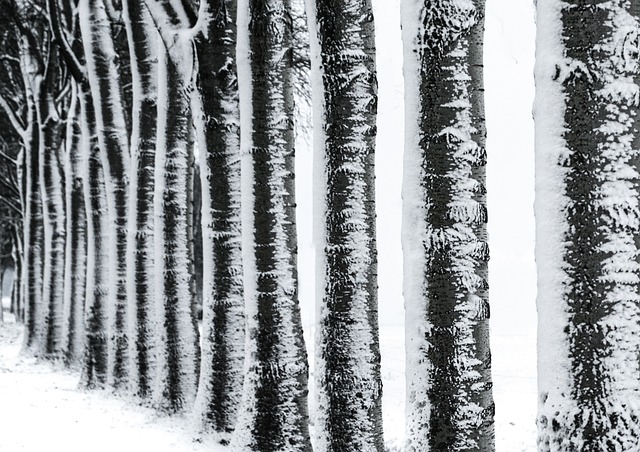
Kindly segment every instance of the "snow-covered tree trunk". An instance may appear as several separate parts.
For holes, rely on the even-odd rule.
[[[66,328],[64,314],[64,277],[66,238],[64,180],[62,164],[64,125],[58,111],[55,100],[60,74],[57,48],[53,46],[49,51],[42,87],[36,105],[40,130],[39,153],[39,184],[41,193],[44,228],[44,256],[42,301],[45,312],[43,341],[36,353],[40,356],[53,359],[62,358],[66,347],[66,341],[64,335]]]
[[[198,126],[202,188],[203,274],[203,333],[201,367],[196,412],[199,422],[204,428],[220,435],[220,440],[226,442],[234,428],[242,395],[245,331],[240,212],[240,152],[239,105],[236,60],[236,0],[208,0],[208,21],[203,35],[197,42],[199,70],[198,89],[201,122]]]
[[[293,100],[293,62],[291,10],[289,0],[240,0],[238,4],[238,70],[241,108],[242,160],[242,211],[243,259],[247,329],[244,393],[232,442],[234,450],[271,451],[310,451],[307,398],[308,365],[301,325],[297,285],[297,245],[295,221]]]
[[[71,103],[69,107],[69,113],[67,117],[65,189],[66,199],[66,229],[67,233],[66,248],[65,287],[65,315],[68,321],[66,356],[67,363],[73,365],[81,360],[83,352],[84,330],[84,309],[86,290],[87,223],[84,196],[84,169],[86,156],[82,147],[81,105],[80,104],[77,84],[74,83]]]
[[[25,134],[25,157],[24,186],[25,192],[24,235],[25,257],[22,276],[25,312],[25,324],[24,347],[28,350],[34,350],[42,338],[44,316],[42,299],[43,275],[43,231],[42,202],[40,188],[40,177],[39,150],[40,132],[34,98],[34,93],[27,89],[27,120],[28,124]]]
[[[195,294],[193,284],[193,248],[190,244],[191,210],[189,193],[192,189],[193,153],[191,99],[190,87],[193,68],[192,42],[176,34],[169,53],[162,42],[159,49],[158,114],[158,131],[155,167],[155,215],[156,289],[158,325],[157,376],[155,402],[160,407],[174,411],[189,409],[195,398],[198,378],[199,358],[199,340],[194,305]]]
[[[125,0],[123,4],[123,13],[128,36],[131,59],[132,85],[132,124],[131,147],[132,167],[130,183],[130,192],[127,263],[128,267],[129,331],[130,389],[132,393],[144,399],[150,397],[153,386],[155,363],[154,336],[155,332],[154,265],[154,189],[155,155],[157,124],[157,57],[158,39],[157,32],[145,5],[137,0]]]
[[[86,82],[80,89],[82,136],[82,148],[86,157],[84,170],[87,183],[84,187],[85,208],[87,219],[87,263],[85,311],[85,335],[83,364],[81,384],[89,388],[101,388],[107,384],[108,368],[108,338],[107,334],[109,303],[108,296],[111,282],[110,273],[109,236],[110,232],[104,175],[95,120],[94,104],[92,100],[89,86]]]
[[[484,0],[402,0],[402,19],[405,67],[406,130],[403,192],[403,214],[404,290],[406,313],[407,381],[407,451],[494,451],[494,408],[490,368],[488,283],[487,278],[488,257],[485,170],[486,160],[482,68]]]
[[[126,385],[129,359],[127,355],[128,349],[126,333],[127,314],[126,295],[126,264],[128,200],[128,178],[131,167],[124,105],[115,49],[112,34],[110,19],[103,0],[79,0],[79,19],[87,70],[95,112],[96,124],[104,171],[110,229],[110,274],[112,279],[108,294],[110,311],[108,332],[109,336],[109,372],[110,384],[119,387]]]
[[[538,369],[539,407],[538,420],[538,451],[623,451],[640,450],[640,354],[640,136],[637,119],[640,108],[640,73],[639,52],[640,8],[637,3],[624,0],[577,2],[537,0],[538,37],[537,42],[535,119],[536,123],[536,260],[538,264]]]
[[[316,121],[315,187],[318,259],[317,270],[317,303],[316,360],[315,371],[317,394],[316,419],[316,451],[384,451],[382,425],[382,391],[377,309],[377,257],[375,239],[375,192],[374,157],[376,133],[377,89],[373,12],[370,0],[344,0],[337,2],[322,0],[308,0],[308,7],[313,39],[313,61],[315,100],[322,106]]]

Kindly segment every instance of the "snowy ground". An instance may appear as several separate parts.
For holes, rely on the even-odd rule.
[[[82,391],[77,389],[79,377],[77,373],[20,356],[21,328],[12,322],[10,318],[0,326],[0,452],[52,450],[71,452],[86,451],[89,443],[93,452],[148,450],[158,452],[225,451],[223,447],[201,438],[190,427],[189,420],[181,417],[162,418],[153,410],[135,405],[100,391]],[[535,429],[535,370],[526,364],[533,361],[529,358],[534,352],[534,344],[528,336],[504,336],[493,339],[497,435],[497,448],[499,452],[534,451]],[[400,327],[383,327],[381,332],[383,360],[385,435],[389,446],[401,446],[404,432],[404,367],[403,333]]]

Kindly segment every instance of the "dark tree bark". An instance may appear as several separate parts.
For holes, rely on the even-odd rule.
[[[130,331],[129,343],[131,364],[130,386],[131,392],[145,400],[151,396],[154,383],[155,367],[155,325],[154,272],[155,268],[154,231],[154,187],[155,153],[157,129],[157,62],[158,34],[145,5],[141,2],[128,0],[123,3],[124,19],[127,29],[131,54],[132,90],[132,131],[131,142],[132,168],[130,184],[130,206],[128,245],[128,274],[132,276],[128,284]]]
[[[319,220],[323,226],[318,238],[322,248],[317,280],[322,282],[318,294],[319,311],[315,373],[318,395],[316,433],[318,438],[316,449],[324,451],[384,451],[382,425],[382,391],[377,309],[377,256],[375,238],[375,191],[374,157],[376,132],[377,90],[373,13],[370,0],[346,0],[338,1],[316,0],[311,2],[311,13],[318,43],[317,71],[322,83],[322,92],[316,94],[323,104],[320,132],[322,147],[316,150],[316,195]]]
[[[405,277],[404,289],[407,327],[407,451],[494,451],[494,408],[490,368],[488,284],[487,278],[488,258],[485,171],[486,160],[482,68],[484,0],[441,1],[405,0],[403,4],[403,37],[405,50],[406,110],[407,123],[403,196],[403,242]]]
[[[635,450],[640,448],[639,404],[640,340],[640,212],[638,205],[640,177],[640,135],[638,128],[640,77],[638,30],[640,26],[640,6],[636,2],[595,0],[587,2],[540,0],[537,5],[539,36],[536,69],[536,198],[539,332],[539,376],[538,451],[574,451]]]
[[[246,85],[240,85],[242,110],[248,113],[242,117],[243,137],[242,176],[243,258],[248,336],[245,367],[244,396],[232,445],[256,451],[291,450],[311,451],[308,427],[307,396],[308,367],[299,311],[297,280],[297,250],[295,220],[293,102],[293,59],[291,10],[289,0],[245,0],[239,3],[238,35],[249,54],[243,56],[241,71],[246,71]]]
[[[66,147],[67,151],[66,188],[66,222],[67,238],[65,280],[65,303],[68,326],[67,337],[66,360],[70,366],[80,362],[83,356],[84,338],[84,310],[87,279],[87,221],[84,196],[84,169],[86,157],[83,153],[82,139],[81,108],[77,83],[74,83],[73,95],[74,99],[70,106],[70,112],[67,123]]]
[[[239,107],[236,60],[236,0],[208,0],[209,20],[196,44],[199,68],[198,86],[202,113],[199,135],[201,157],[203,258],[203,350],[196,413],[203,427],[216,433],[221,441],[226,442],[234,428],[242,395],[245,330],[240,215],[240,154]]]
[[[87,263],[87,278],[85,310],[85,335],[84,354],[81,385],[88,388],[102,388],[106,386],[109,372],[107,331],[110,275],[109,256],[109,224],[105,182],[95,120],[95,112],[89,89],[88,82],[81,86],[80,96],[83,131],[83,151],[87,157],[86,162],[87,183],[85,187],[85,206],[87,214],[87,240],[88,244]]]
[[[88,77],[96,116],[96,126],[104,171],[110,223],[109,240],[111,244],[109,248],[113,284],[108,294],[113,314],[108,317],[110,324],[108,329],[110,349],[109,360],[109,383],[118,389],[126,384],[128,377],[128,349],[126,333],[127,312],[126,295],[126,257],[128,202],[128,187],[129,171],[131,167],[125,110],[119,73],[118,58],[113,40],[111,23],[103,0],[79,0],[80,24]]]

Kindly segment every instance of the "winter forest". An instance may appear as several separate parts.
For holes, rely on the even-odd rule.
[[[96,450],[217,451],[520,451],[560,452],[640,451],[640,131],[635,123],[640,107],[640,4],[630,0],[487,0],[0,0],[0,450],[74,450],[77,438],[91,438]]]

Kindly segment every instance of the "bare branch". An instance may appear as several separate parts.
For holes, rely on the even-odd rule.
[[[24,137],[26,133],[26,128],[22,121],[6,100],[0,92],[0,105],[8,117],[14,128],[21,137]]]

